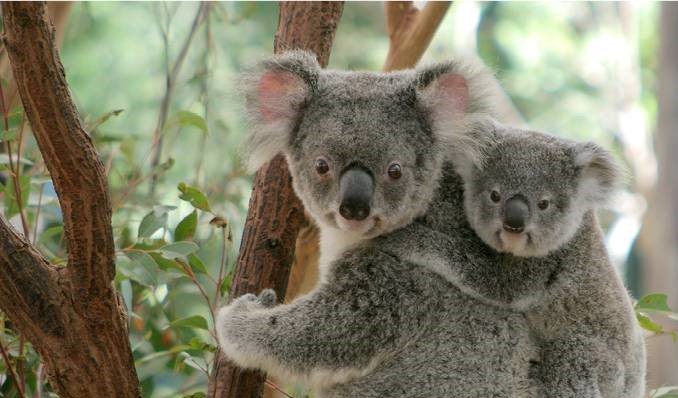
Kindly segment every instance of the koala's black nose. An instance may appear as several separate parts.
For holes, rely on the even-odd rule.
[[[370,205],[374,189],[374,184],[372,176],[366,171],[359,167],[352,167],[344,171],[340,179],[340,187],[339,191],[340,201],[339,211],[342,217],[348,220],[354,220],[358,221],[366,219],[370,213]]]
[[[515,196],[505,202],[504,211],[503,227],[506,231],[519,233],[523,231],[525,226],[526,221],[529,215],[529,208],[525,199],[520,196]]]

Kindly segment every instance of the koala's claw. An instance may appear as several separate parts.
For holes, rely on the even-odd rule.
[[[265,289],[259,294],[258,299],[261,305],[265,307],[271,307],[275,305],[277,300],[277,296],[274,290],[270,289]]]

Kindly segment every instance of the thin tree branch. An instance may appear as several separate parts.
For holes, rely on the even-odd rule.
[[[390,40],[389,50],[384,67],[385,71],[405,69],[414,66],[429,45],[438,27],[450,5],[450,2],[427,1],[423,9],[417,10],[412,1],[395,1],[393,2],[386,2],[385,6],[387,19],[387,30]]]
[[[167,121],[169,109],[176,85],[176,81],[193,39],[198,28],[209,14],[210,6],[209,2],[202,2],[199,7],[188,34],[175,61],[166,78],[166,90],[162,101],[157,123],[154,133],[154,139],[157,143],[154,148],[151,165],[153,171],[159,165],[162,154],[162,149],[164,141],[164,128]],[[150,187],[151,195],[155,190],[158,177],[155,173],[152,178]],[[163,34],[167,35],[168,31]]]

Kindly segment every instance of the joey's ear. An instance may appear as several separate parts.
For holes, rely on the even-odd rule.
[[[602,205],[609,200],[611,196],[621,181],[622,173],[620,166],[611,154],[601,147],[591,142],[574,144],[573,153],[574,162],[579,171],[578,175],[579,181],[579,193],[583,199],[594,205]]]
[[[284,153],[289,146],[290,136],[302,115],[304,105],[311,97],[316,87],[320,67],[314,55],[308,52],[292,51],[263,61],[250,71],[243,74],[240,86],[245,99],[246,112],[250,126],[250,131],[245,144],[244,153],[249,170],[253,172],[280,153]]]
[[[443,143],[445,158],[453,163],[456,171],[466,180],[472,177],[473,170],[482,170],[487,160],[488,154],[492,148],[499,143],[504,127],[490,117],[477,120],[467,127],[465,132],[458,134],[446,135]]]

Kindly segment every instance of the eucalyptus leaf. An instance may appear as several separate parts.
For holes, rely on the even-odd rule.
[[[197,214],[197,210],[195,210],[183,219],[182,219],[175,229],[174,238],[175,241],[180,241],[191,240],[194,236],[196,231],[198,218]]]
[[[194,328],[208,330],[208,324],[205,318],[199,315],[192,316],[175,320],[170,323],[170,326],[176,328],[180,327],[189,328]]]

